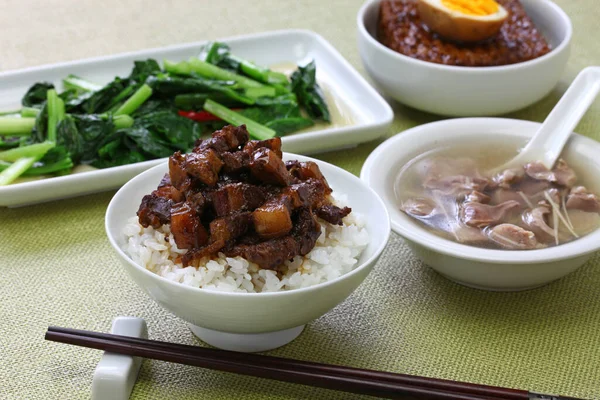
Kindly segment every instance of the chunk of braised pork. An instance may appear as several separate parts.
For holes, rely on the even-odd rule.
[[[571,190],[567,197],[566,204],[567,209],[581,210],[582,211],[600,213],[600,198],[594,194],[590,192],[583,186],[579,186],[571,189]]]
[[[463,204],[460,210],[460,215],[462,222],[469,226],[476,227],[484,227],[488,225],[502,223],[510,211],[520,208],[519,202],[515,201],[508,201],[494,206],[485,204],[469,202]]]
[[[205,245],[208,241],[208,233],[202,224],[196,211],[188,202],[175,204],[171,210],[171,232],[178,248],[183,249],[190,249],[199,247]]]
[[[255,210],[252,214],[254,225],[254,229],[261,239],[270,239],[284,236],[290,232],[293,225],[290,212],[291,206],[288,197],[274,202],[268,202]]]
[[[145,227],[151,226],[156,229],[170,222],[171,218],[171,208],[173,201],[167,197],[160,196],[154,193],[143,197],[137,213],[138,219],[140,224]]]
[[[304,207],[320,207],[325,200],[325,187],[321,181],[310,178],[309,180],[289,186],[283,189],[279,195],[272,198],[255,210],[253,214],[254,224],[254,228],[259,236],[266,239],[278,237],[282,236],[288,233],[292,228],[291,213],[293,210]]]
[[[324,199],[330,192],[330,191],[321,180],[310,178],[308,180],[299,183],[293,184],[285,188],[281,192],[280,197],[289,197],[293,208],[308,207],[317,207],[328,200]]]
[[[331,191],[330,187],[326,179],[320,170],[317,164],[311,161],[306,162],[302,162],[295,160],[291,161],[287,161],[285,164],[287,168],[291,175],[299,180],[304,181],[310,179],[316,179],[322,182],[330,193]]]
[[[193,266],[197,268],[203,261],[207,261],[208,258],[211,258],[218,254],[225,246],[225,242],[221,240],[217,240],[219,241],[214,241],[204,246],[190,250],[181,257],[181,261],[184,267]]]
[[[226,243],[236,239],[245,234],[246,234],[251,226],[252,216],[251,212],[242,212],[234,214],[228,216],[215,219],[210,222],[210,242],[220,241]]]
[[[298,254],[298,244],[295,238],[290,235],[281,238],[273,239],[256,244],[251,245],[243,244],[239,244],[224,252],[227,257],[234,257],[239,256],[249,261],[259,265],[260,268],[269,269],[273,270],[285,263],[286,260],[290,260]]]
[[[250,155],[242,151],[234,152],[233,153],[227,152],[221,154],[221,158],[224,164],[223,167],[223,171],[230,174],[233,173],[239,173],[249,168],[250,162]]]
[[[250,169],[251,173],[254,177],[262,182],[269,184],[273,184],[281,186],[286,186],[290,184],[292,180],[292,177],[286,168],[281,158],[277,156],[276,152],[267,148],[259,148],[252,153],[250,164]]]
[[[196,141],[195,145],[194,152],[202,152],[207,149],[212,149],[219,154],[226,152],[237,150],[240,146],[244,146],[249,140],[249,133],[248,133],[245,125],[241,125],[237,127],[230,125],[228,125],[223,128],[213,133],[210,139]]]
[[[168,186],[172,186],[172,185],[169,173],[165,173],[158,186],[158,189]]]
[[[184,200],[184,195],[172,186],[170,180],[169,174],[165,174],[161,180],[156,190],[151,193],[159,197],[164,197],[173,200],[173,202],[179,202]]]
[[[215,190],[211,194],[211,202],[217,217],[225,216],[238,211],[251,211],[263,204],[267,197],[267,193],[266,188],[244,183],[229,183]]]
[[[189,204],[198,214],[202,214],[203,210],[207,207],[208,201],[204,194],[200,192],[189,191],[186,195],[186,200]]]
[[[320,218],[331,224],[336,225],[343,225],[343,220],[347,215],[351,213],[351,208],[347,207],[340,208],[334,205],[328,204],[330,205],[324,205],[316,209],[316,215]]]
[[[215,186],[219,178],[219,172],[224,164],[214,149],[207,149],[198,153],[190,153],[185,156],[185,160],[184,167],[186,172],[191,176],[197,179],[204,184],[208,186]]]
[[[315,218],[310,208],[306,207],[300,209],[297,213],[296,219],[292,234],[298,244],[298,255],[304,256],[310,252],[314,247],[317,240],[321,234],[321,226]]]
[[[186,191],[190,188],[191,184],[191,177],[187,173],[185,169],[185,156],[178,151],[172,155],[169,159],[169,178],[173,187],[182,192]]]
[[[539,247],[535,234],[532,232],[513,224],[509,224],[501,224],[494,227],[489,230],[488,235],[490,239],[505,249],[516,250],[525,250],[534,249]]]
[[[252,155],[257,149],[261,148],[265,148],[273,151],[278,158],[282,158],[282,152],[281,148],[282,144],[281,139],[282,138],[276,137],[270,139],[264,140],[251,140],[246,143],[242,150],[242,152],[248,155]]]
[[[304,256],[312,249],[321,233],[321,229],[319,224],[312,213],[307,207],[299,210],[296,217],[294,226],[290,235],[265,241],[257,244],[239,244],[231,248],[225,250],[225,254],[231,257],[240,256],[266,269],[275,269],[286,261],[298,255]]]

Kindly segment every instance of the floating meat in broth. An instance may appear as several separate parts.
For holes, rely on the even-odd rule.
[[[450,240],[479,247],[515,250],[531,250],[562,244],[576,239],[600,227],[600,198],[579,183],[577,174],[564,159],[560,159],[551,170],[539,162],[528,163],[521,168],[508,169],[492,177],[483,176],[481,172],[501,163],[514,155],[514,148],[495,146],[493,152],[482,153],[479,149],[457,149],[449,148],[424,154],[408,163],[399,174],[394,188],[402,211],[422,224],[430,231]],[[472,157],[463,157],[464,153],[478,154]]]

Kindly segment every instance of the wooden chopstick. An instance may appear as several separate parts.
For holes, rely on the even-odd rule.
[[[510,400],[529,399],[529,391],[510,389],[444,380],[316,363],[274,357],[212,349],[88,331],[54,327],[49,327],[45,339],[123,354],[167,361],[253,376],[349,392],[388,398],[403,398],[407,396],[436,399],[477,400],[486,399],[505,399]]]
[[[314,372],[352,376],[357,378],[374,379],[408,385],[476,395],[498,397],[508,400],[519,400],[524,398],[522,394],[527,392],[514,389],[510,389],[467,383],[386,372],[362,369],[275,357],[229,351],[192,346],[181,345],[157,341],[150,341],[156,346],[169,350],[174,346],[185,346],[188,354],[193,354],[204,357],[214,357],[245,362],[260,365],[267,365],[279,368],[283,367],[300,371],[308,370]],[[79,335],[103,339],[117,337],[124,343],[130,343],[142,345],[148,344],[149,340],[132,337],[115,335],[97,332],[57,327],[49,327],[48,331]]]
[[[188,346],[178,345],[177,348],[159,346],[149,343],[142,345],[123,342],[118,338],[99,338],[59,332],[48,331],[45,339],[71,344],[99,349],[111,352],[160,360],[252,376],[265,378],[354,393],[376,396],[382,398],[401,399],[407,396],[435,399],[482,400],[481,396],[463,395],[451,392],[431,390],[424,388],[398,384],[389,382],[327,374],[291,370],[284,367],[278,368],[266,365],[247,363],[240,361],[231,361],[226,358],[205,357],[189,353]]]

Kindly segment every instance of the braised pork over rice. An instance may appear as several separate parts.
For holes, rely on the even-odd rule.
[[[137,213],[141,226],[157,228],[168,223],[178,248],[189,250],[181,259],[185,267],[204,259],[213,257],[220,252],[230,257],[240,256],[267,269],[274,269],[298,255],[303,256],[312,250],[321,232],[315,214],[329,223],[341,225],[343,218],[351,212],[349,207],[340,208],[332,204],[329,195],[332,191],[316,163],[292,161],[286,163],[282,160],[281,141],[278,137],[263,141],[251,140],[244,125],[239,127],[227,126],[213,134],[211,139],[198,141],[190,154],[175,153],[169,160],[169,171],[155,191],[144,197]]]

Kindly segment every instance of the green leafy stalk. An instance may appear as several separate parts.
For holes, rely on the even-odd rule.
[[[10,149],[5,151],[0,152],[0,160],[10,162],[15,162],[21,158],[38,157],[38,159],[42,157],[51,149],[55,146],[55,143],[49,141],[45,141],[45,142],[28,145]]]
[[[126,99],[131,96],[135,89],[133,86],[128,86],[124,89],[117,95],[112,99],[107,107],[109,112],[115,113],[122,105],[121,102],[122,102]]]
[[[289,81],[286,75],[282,73],[269,70],[269,69],[259,66],[249,61],[240,58],[229,53],[228,57],[234,60],[239,63],[239,68],[243,73],[260,82],[272,85],[280,85],[284,86],[289,84]]]
[[[22,176],[35,176],[51,174],[56,172],[73,168],[74,164],[70,158],[66,158],[49,164],[44,164],[37,166],[34,165],[22,173]],[[11,163],[0,161],[0,171],[4,171],[12,165]]]
[[[0,136],[26,136],[30,135],[35,124],[35,118],[4,117],[5,118],[0,118]]]
[[[10,184],[20,176],[28,169],[37,161],[36,157],[26,157],[18,160],[12,164],[7,168],[0,173],[0,186],[4,186]]]
[[[273,87],[267,86],[263,86],[265,87],[260,87],[246,88],[244,92],[245,92],[246,96],[253,98],[266,97],[275,97],[276,95],[276,89]]]
[[[114,125],[116,129],[123,129],[131,127],[134,123],[134,120],[128,115],[123,114],[123,115],[114,116],[113,121]]]
[[[21,117],[26,118],[35,118],[39,115],[40,111],[40,109],[31,107],[23,107],[20,112]]]
[[[255,103],[255,99],[249,97],[232,89],[233,81],[222,81],[207,79],[203,77],[181,77],[175,76],[159,75],[150,81],[154,91],[161,96],[169,97],[174,95],[187,94],[209,93],[210,94],[217,92],[227,96],[232,100],[240,102],[244,104],[251,105]]]
[[[115,116],[124,115],[130,115],[146,101],[152,94],[152,88],[146,84],[144,84],[114,113]]]
[[[191,71],[208,78],[236,82],[240,88],[258,88],[266,86],[252,79],[246,77],[224,69],[201,60],[195,58],[191,58],[188,63]]]
[[[64,102],[59,98],[57,92],[53,89],[47,90],[48,125],[47,138],[51,142],[56,142],[57,138],[57,127],[58,123],[64,119],[65,111],[64,106]]]
[[[163,67],[165,71],[172,74],[181,75],[191,75],[192,71],[189,64],[185,61],[177,63],[169,60],[164,59],[163,62]]]
[[[204,103],[204,110],[205,110],[229,123],[237,126],[245,124],[250,135],[255,139],[264,140],[274,137],[277,133],[275,131],[244,116],[236,112],[231,110],[224,106],[209,99]]]
[[[74,75],[70,74],[67,78],[63,79],[63,85],[65,89],[70,89],[76,91],[77,93],[94,92],[101,90],[102,86],[85,80],[81,78]]]

